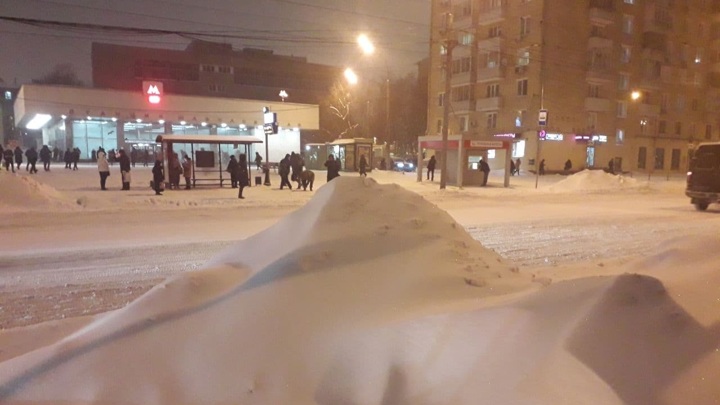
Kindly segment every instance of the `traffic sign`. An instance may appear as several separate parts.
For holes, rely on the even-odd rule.
[[[547,126],[548,112],[546,109],[542,109],[539,111],[539,115],[538,120],[539,126]]]
[[[539,131],[538,132],[538,138],[541,140],[545,140],[547,135],[545,130],[541,130]]]

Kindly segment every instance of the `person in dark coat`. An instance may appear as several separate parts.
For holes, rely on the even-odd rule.
[[[361,154],[360,159],[358,164],[359,168],[359,175],[367,177],[367,161],[364,155],[365,154]]]
[[[146,148],[143,152],[143,166],[146,167],[149,165],[150,157],[149,150],[147,149]]]
[[[38,153],[35,148],[36,147],[32,146],[25,153],[25,155],[27,159],[26,172],[29,169],[30,174],[37,173],[36,165],[38,158]]]
[[[172,154],[168,162],[169,168],[169,176],[170,188],[179,189],[180,178],[183,172],[181,163],[179,157],[177,153],[172,153]]]
[[[291,169],[290,156],[291,155],[287,154],[285,156],[279,163],[278,171],[281,178],[280,190],[282,190],[285,185],[292,191],[292,186],[288,178]]]
[[[516,166],[514,161],[512,160],[510,160],[510,166],[511,176],[514,176],[516,171]]]
[[[110,171],[108,162],[104,151],[100,150],[96,155],[96,159],[100,180],[101,190],[107,190],[106,185],[106,181],[108,176],[110,176]]]
[[[427,167],[428,172],[427,173],[427,180],[432,181],[434,181],[434,173],[436,166],[436,160],[435,155],[433,155],[428,162]]]
[[[297,177],[299,173],[300,173],[302,169],[300,163],[300,156],[294,152],[291,152],[290,158],[290,166],[292,171],[291,178],[292,181],[297,181]]]
[[[324,164],[327,169],[327,182],[329,182],[333,179],[340,176],[339,172],[341,168],[340,162],[336,160],[333,154],[330,154],[327,161]]]
[[[260,170],[263,159],[259,152],[256,152],[255,157],[255,162],[258,170]]]
[[[486,186],[487,184],[490,168],[488,164],[482,157],[479,163],[479,170],[483,173],[483,177],[482,186]]]
[[[46,171],[50,171],[50,165],[52,153],[47,145],[43,145],[39,153],[40,159],[43,163],[44,169]]]
[[[131,164],[132,167],[136,167],[135,166],[138,156],[138,150],[133,146],[132,145],[130,154]]]
[[[112,167],[117,159],[117,155],[115,150],[113,149],[111,149],[108,153],[108,161],[111,167]]]
[[[57,146],[53,148],[52,153],[52,159],[56,161],[60,161],[60,151],[58,147]]]
[[[18,146],[14,149],[14,154],[15,162],[17,166],[18,171],[19,170],[21,165],[23,162],[23,153],[22,149]]]
[[[186,154],[183,159],[182,166],[182,170],[186,185],[185,187],[186,191],[191,189],[191,181],[193,170],[193,162],[191,158]]]
[[[570,171],[572,168],[572,163],[570,159],[568,159],[565,163],[564,167],[564,171]]]
[[[545,159],[543,159],[540,161],[539,170],[539,175],[545,175]]]
[[[153,188],[156,195],[162,195],[162,185],[164,181],[164,172],[163,163],[161,159],[159,154],[157,159],[152,169],[153,177]]]
[[[122,190],[129,191],[130,189],[131,178],[130,173],[131,167],[130,160],[125,151],[121,149],[118,153],[118,159],[120,167],[122,180]]]
[[[227,166],[226,171],[230,174],[231,180],[231,184],[232,188],[237,188],[238,186],[238,180],[237,176],[238,168],[237,169],[238,163],[234,155],[232,155]]]
[[[92,149],[91,152],[91,160],[92,162],[96,162],[97,160],[97,153],[95,149]]]
[[[243,193],[243,189],[249,185],[249,178],[248,165],[247,158],[245,154],[240,154],[239,157],[238,162],[237,177],[239,190],[238,197],[240,199],[244,199]]]
[[[13,161],[14,154],[12,149],[9,147],[3,151],[3,154],[4,164],[6,171],[11,171],[11,169],[14,174],[15,172],[15,167]]]
[[[611,174],[615,174],[614,165],[614,157],[612,160],[611,158],[608,164],[608,172]]]
[[[77,163],[78,163],[80,158],[81,152],[79,148],[74,148],[73,150],[72,157],[72,161],[73,165],[72,170],[78,170]]]

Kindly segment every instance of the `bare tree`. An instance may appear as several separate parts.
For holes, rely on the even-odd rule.
[[[62,63],[54,66],[46,75],[39,79],[33,79],[32,82],[36,84],[55,84],[62,85],[83,86],[83,82],[78,77],[73,65],[68,63]]]
[[[329,111],[334,118],[335,124],[328,130],[332,133],[334,129],[340,138],[344,138],[352,136],[359,123],[353,123],[353,118],[351,112],[351,94],[346,85],[341,82],[336,82],[331,89],[328,106]]]

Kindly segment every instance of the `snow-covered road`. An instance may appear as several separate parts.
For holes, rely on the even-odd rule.
[[[6,236],[0,250],[0,328],[10,328],[50,320],[98,313],[122,307],[169,275],[198,268],[209,258],[231,245],[233,241],[245,238],[271,225],[289,212],[291,208],[255,207],[239,210],[234,207],[214,207],[210,209],[192,207],[178,210],[97,211],[64,213],[60,216],[54,213],[36,213],[31,220],[24,214],[7,218],[0,231]],[[525,271],[542,272],[544,268],[574,263],[597,264],[629,256],[638,257],[662,241],[685,235],[706,234],[713,237],[720,222],[718,211],[697,213],[680,192],[630,192],[550,194],[537,194],[532,189],[490,190],[484,195],[472,189],[467,192],[440,192],[433,188],[417,186],[406,176],[401,179],[404,185],[419,192],[455,217],[475,239],[518,265]],[[673,189],[681,190],[679,182]]]

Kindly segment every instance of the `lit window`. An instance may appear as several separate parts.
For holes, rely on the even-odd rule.
[[[623,44],[622,48],[621,61],[623,63],[628,63],[630,62],[631,54],[631,47]]]
[[[616,136],[616,144],[618,145],[622,145],[624,142],[624,130],[622,129],[617,129]]]
[[[633,26],[634,20],[633,16],[629,15],[624,15],[623,18],[623,23],[622,27],[625,34],[632,34],[633,30]]]
[[[624,0],[624,3],[627,4],[635,4],[635,1],[633,0]]]
[[[617,116],[620,118],[625,118],[627,115],[627,103],[624,101],[619,101],[617,105]]]
[[[10,91],[5,91],[4,96],[6,100],[10,100],[12,99],[12,95]]]

